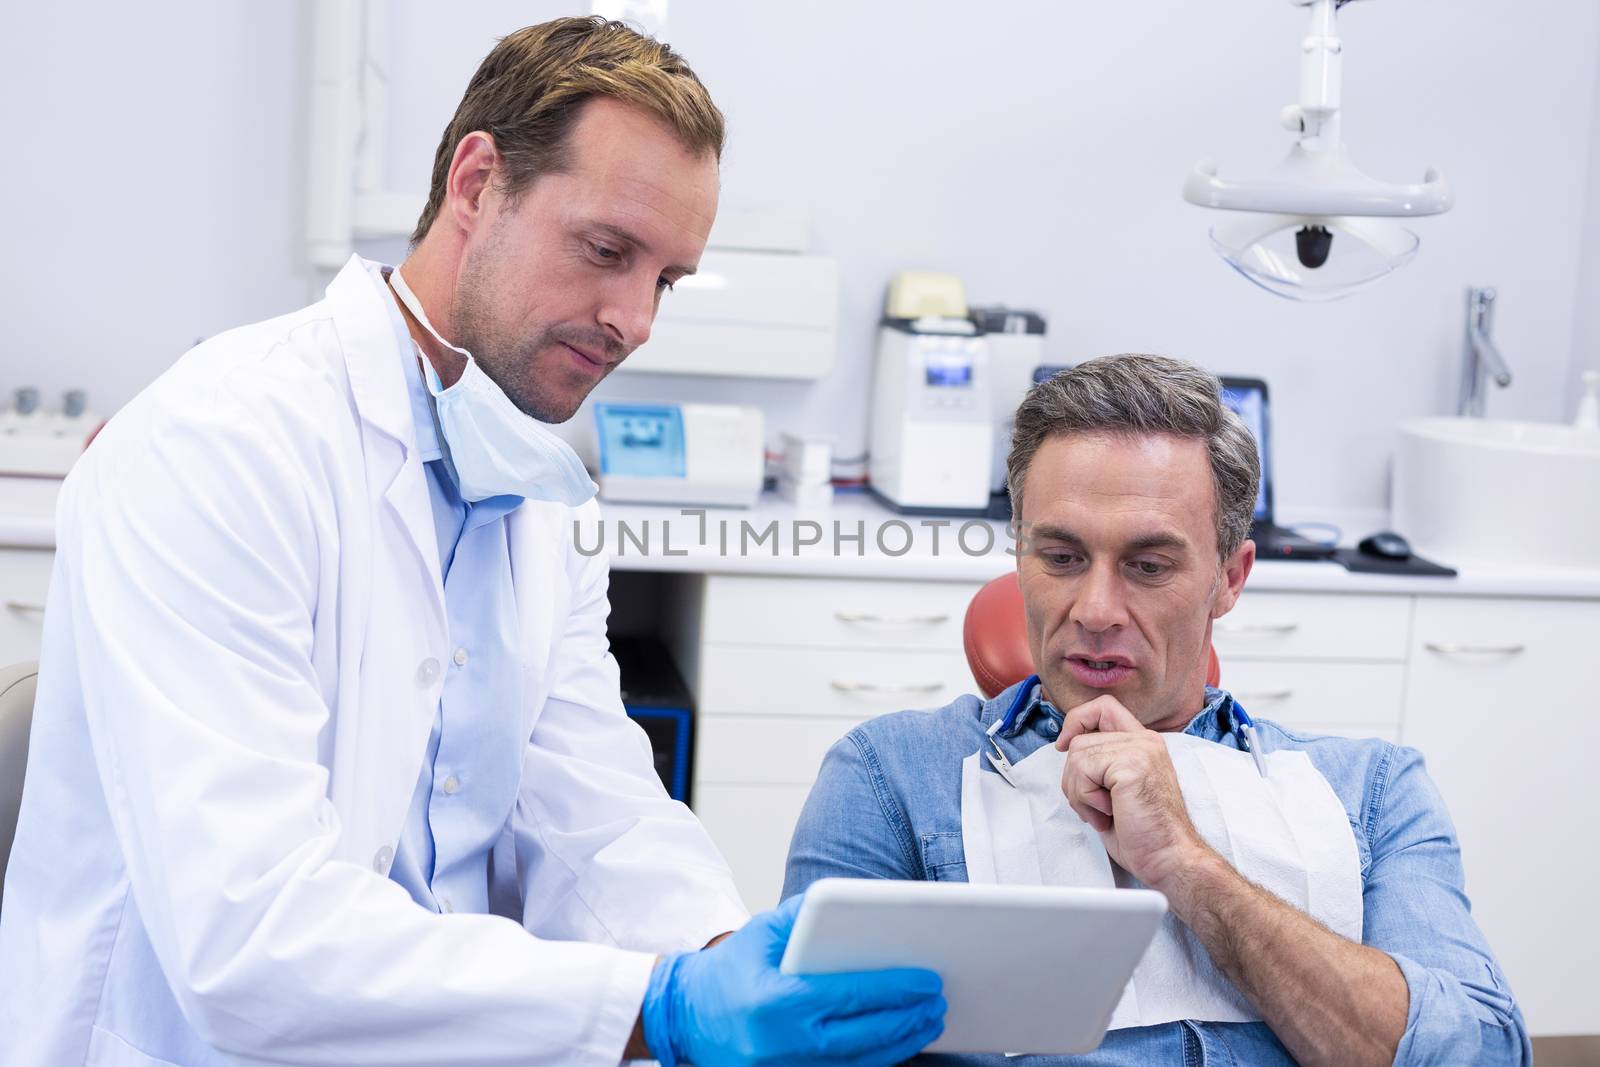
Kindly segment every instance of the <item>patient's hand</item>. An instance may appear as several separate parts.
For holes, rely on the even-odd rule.
[[[1068,752],[1062,787],[1071,808],[1099,833],[1110,857],[1144,884],[1158,890],[1210,852],[1191,824],[1166,744],[1160,734],[1147,728],[1113,696],[1104,695],[1070,710],[1055,746]]]

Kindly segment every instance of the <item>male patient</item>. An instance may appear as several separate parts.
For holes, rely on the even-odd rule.
[[[1018,569],[1037,684],[1020,683],[987,702],[968,695],[941,709],[885,715],[852,731],[829,751],[797,827],[788,862],[785,897],[826,876],[1144,886],[1163,892],[1172,909],[1098,1051],[1069,1061],[1084,1064],[1491,1064],[1531,1062],[1521,1014],[1470,912],[1453,826],[1417,752],[1382,741],[1304,735],[1261,720],[1253,732],[1268,775],[1254,764],[1248,719],[1228,693],[1205,685],[1213,621],[1235,606],[1255,558],[1248,536],[1259,473],[1255,442],[1219,401],[1217,379],[1189,364],[1159,356],[1123,355],[1092,360],[1036,386],[1017,413],[1007,475],[1020,528]],[[1062,959],[1063,970],[1095,963]]]

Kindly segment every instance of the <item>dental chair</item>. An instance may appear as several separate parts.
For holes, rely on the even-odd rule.
[[[4,875],[14,837],[20,804],[37,676],[37,664],[25,663],[0,669],[0,892],[3,892]]]
[[[971,670],[985,698],[989,698],[1027,677],[1035,671],[1028,643],[1023,601],[1017,575],[1013,572],[995,578],[982,587],[969,604],[963,626],[964,648]],[[1220,685],[1220,666],[1214,647],[1210,651],[1206,683],[1212,686]]]

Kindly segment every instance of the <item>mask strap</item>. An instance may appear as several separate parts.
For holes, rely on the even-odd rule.
[[[461,355],[471,361],[472,357],[470,352],[445,340],[432,325],[419,300],[404,279],[398,267],[390,272],[390,283],[405,306],[432,337],[442,345]]]

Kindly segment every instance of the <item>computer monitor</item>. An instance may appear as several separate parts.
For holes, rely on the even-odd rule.
[[[1253,517],[1256,523],[1273,523],[1272,484],[1269,437],[1269,403],[1267,385],[1263,380],[1250,378],[1222,377],[1220,395],[1224,405],[1237,414],[1255,439],[1260,467],[1260,479]]]

